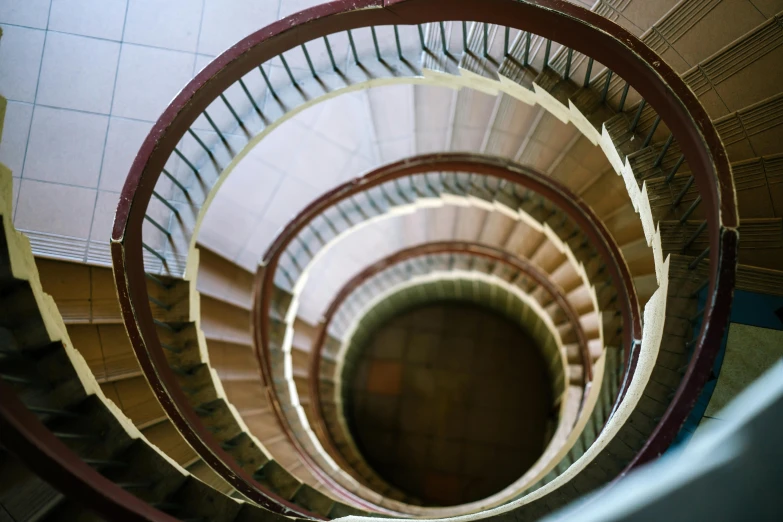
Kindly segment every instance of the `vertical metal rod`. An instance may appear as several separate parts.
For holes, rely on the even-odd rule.
[[[153,249],[148,245],[142,241],[142,246],[158,258],[166,265],[166,261],[165,257]]]
[[[675,208],[679,205],[687,192],[691,187],[695,179],[693,175],[691,175],[673,202],[672,207]]]
[[[463,53],[467,53],[468,49],[467,25],[467,24],[466,20],[461,22],[462,26],[463,48]]]
[[[572,61],[573,49],[569,48],[567,52],[565,71],[565,73],[564,78],[569,80]]]
[[[225,96],[223,92],[219,96],[241,128],[245,128],[244,122],[243,122]]]
[[[684,162],[685,158],[684,154],[679,157],[679,158],[665,179],[666,183],[670,183],[675,175],[677,171],[682,164]]]
[[[504,34],[504,57],[507,57],[509,54],[509,45],[510,33],[510,29],[509,27],[505,27]]]
[[[261,65],[259,65],[258,68],[267,86],[267,87],[272,95],[276,100],[280,101],[280,99],[278,95],[272,86],[272,85],[267,75],[263,69]]]
[[[523,66],[527,67],[529,64],[529,53],[531,44],[532,34],[529,32],[527,32],[525,46],[523,62]]]
[[[158,193],[157,192],[153,190],[153,195],[167,207],[177,215],[179,215],[179,210],[175,207]]]
[[[195,173],[196,177],[201,178],[200,174],[198,170],[182,153],[179,149],[175,147],[174,151],[177,156]]]
[[[549,59],[551,50],[551,40],[547,39],[545,48],[544,59],[542,69],[548,67],[549,63]]]
[[[291,81],[294,85],[297,85],[296,79],[295,79],[289,66],[282,52],[279,56],[280,59]]]
[[[630,85],[627,81],[622,91],[620,100],[618,106],[618,112],[622,112],[626,101],[630,86]]]
[[[444,55],[448,56],[449,54],[447,44],[445,28],[445,24],[442,20],[439,24],[440,31],[442,43],[442,48]]]
[[[630,132],[634,132],[640,120],[642,112],[646,104],[646,100],[642,99],[640,102],[633,120],[630,127]]]
[[[332,49],[327,37],[328,36],[324,36],[323,38],[328,55],[334,71],[339,73],[339,70],[335,61]]]
[[[695,210],[702,201],[701,195],[699,195],[685,212],[680,219],[680,224],[684,224],[690,216]]]
[[[707,225],[706,219],[697,229],[694,233],[685,244],[680,251],[683,253],[687,250],[696,239],[704,230]]]
[[[488,50],[488,28],[489,24],[484,22],[483,27],[483,55],[486,59],[489,55]]]
[[[642,148],[648,147],[661,120],[660,114],[658,115],[654,121],[652,126],[647,135],[643,143]]]
[[[394,29],[395,41],[398,54],[398,57],[402,62],[403,58],[402,50],[400,42],[399,30],[397,25],[393,25]]]
[[[208,155],[214,159],[214,155],[213,153],[195,132],[192,128],[188,128],[188,132],[197,142],[204,150]]]
[[[587,88],[590,84],[591,76],[594,60],[593,58],[589,58],[588,60],[586,73],[584,78],[583,87]]]
[[[379,61],[383,61],[381,55],[380,51],[377,37],[376,30],[374,26],[371,26],[370,29],[374,47],[376,54],[377,57]]]
[[[611,80],[613,75],[613,71],[611,70],[607,70],[607,74],[602,92],[601,99],[601,103],[606,103],[609,88]]]
[[[653,168],[660,166],[665,155],[673,141],[674,135],[670,134],[663,146],[654,163],[653,164]]]
[[[155,220],[146,214],[144,216],[145,220],[146,219],[162,232],[169,238],[171,238],[171,232],[169,231],[159,223]]]
[[[303,43],[301,46],[304,56],[314,78],[318,78],[318,75],[315,70],[311,59],[308,51],[307,50],[306,45]]]
[[[163,170],[162,168],[162,173],[172,181],[187,197],[189,195],[188,191],[181,182],[180,182],[169,172],[164,168]]]
[[[710,249],[711,248],[707,247],[696,258],[689,264],[688,269],[691,270],[695,269],[702,260],[709,254]],[[705,224],[706,226],[706,221]]]
[[[204,109],[203,114],[212,128],[219,137],[224,144],[228,147],[229,145],[227,140],[223,134],[217,126],[206,110]],[[195,135],[195,133],[192,133],[196,138],[199,142],[203,144]],[[210,156],[214,158],[214,157],[210,152]]]
[[[250,101],[254,109],[259,116],[264,117],[261,110],[252,96],[244,81],[240,78],[238,81],[243,91]]]
[[[423,52],[424,51],[428,51],[425,40],[423,29],[421,24],[417,25],[419,37]]]
[[[347,30],[347,31],[349,42],[352,52],[356,64],[360,64],[360,63],[354,40],[352,34],[351,30]]]

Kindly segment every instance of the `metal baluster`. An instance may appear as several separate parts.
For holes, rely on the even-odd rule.
[[[547,38],[545,48],[544,59],[542,69],[544,69],[549,66],[549,61],[551,49],[551,40]]]
[[[523,66],[527,67],[529,64],[529,58],[530,50],[532,35],[530,32],[527,32],[525,46],[523,62]]]
[[[399,60],[403,61],[404,60],[401,47],[398,27],[399,26],[395,25],[393,26],[394,30],[395,39],[396,47],[398,52],[398,56]]]
[[[323,38],[330,61],[335,72],[339,72],[339,68],[338,68],[334,58],[333,52],[330,44],[326,35]]]
[[[209,148],[195,132],[192,128],[188,128],[188,133],[192,136],[208,155],[209,156],[214,159],[214,155],[213,153]]]
[[[488,49],[488,23],[484,23],[483,26],[483,55],[485,59],[489,56]]]
[[[267,87],[275,100],[282,104],[280,97],[278,95],[274,89],[267,75],[263,69],[264,68],[259,64],[258,68]]]
[[[440,21],[439,24],[442,42],[442,47],[444,55],[449,56],[449,52],[448,52],[446,36],[445,30],[445,26],[444,22]]]
[[[467,24],[466,20],[461,22],[462,27],[463,45],[463,53],[467,53],[468,51],[468,45],[467,28]]]
[[[674,135],[670,134],[663,146],[655,161],[653,164],[653,168],[660,166],[664,157],[673,141]]]
[[[509,55],[509,45],[510,33],[510,29],[509,27],[505,27],[504,34],[504,57],[508,57]]]
[[[230,148],[228,141],[220,130],[215,123],[206,110],[204,110],[202,114],[204,115],[210,125],[216,133],[227,148]],[[206,146],[200,141],[193,131],[190,131],[199,142],[202,146]],[[214,156],[210,153],[209,155],[215,160]]]
[[[153,195],[167,207],[177,215],[179,215],[179,210],[175,207],[159,194],[155,191],[153,189]]]
[[[680,253],[684,254],[687,250],[697,238],[705,229],[707,225],[707,221],[701,222],[701,224],[693,234],[682,248]]]
[[[708,247],[707,247],[700,253],[694,261],[689,264],[688,268],[691,270],[695,269],[698,265],[709,253],[710,248]]]
[[[675,208],[679,205],[685,195],[692,185],[695,179],[693,175],[691,175],[686,183],[681,190],[673,203],[672,207]]]
[[[309,53],[307,50],[305,43],[301,44],[301,48],[305,57],[306,61],[308,65],[312,75],[314,78],[318,78],[318,75],[315,70]]]
[[[643,143],[642,148],[646,148],[650,143],[655,132],[661,120],[661,116],[657,116]]]
[[[572,61],[573,49],[569,48],[567,52],[566,60],[565,73],[564,78],[569,80]]]
[[[243,91],[250,101],[254,109],[258,115],[262,118],[264,118],[263,114],[260,108],[252,96],[243,80],[241,77],[238,81]]]
[[[178,181],[175,177],[164,168],[163,167],[162,173],[172,181],[172,183],[176,185],[186,196],[189,200],[189,193],[182,183]],[[195,168],[191,166],[194,170],[198,177],[198,172]],[[178,151],[175,147],[175,152],[179,152]],[[181,158],[181,153],[179,153],[179,154]]]
[[[360,64],[360,63],[354,40],[352,34],[351,30],[347,30],[347,31],[349,42],[352,52],[355,61],[357,65]]]
[[[228,109],[229,111],[237,122],[240,127],[246,130],[244,123],[238,115],[223,93],[222,92],[219,96]]]
[[[583,84],[584,89],[585,88],[589,87],[594,60],[591,56],[590,58],[588,58],[587,68]]]
[[[423,52],[424,51],[429,51],[426,44],[423,29],[421,24],[417,25],[419,37]]]
[[[170,239],[171,239],[171,234],[168,230],[155,220],[146,214],[143,217],[151,223],[158,229],[162,232]]]
[[[165,289],[169,289],[172,285],[167,284],[157,277],[151,274],[145,272],[145,277],[151,281],[155,284]]]
[[[634,132],[639,122],[644,108],[646,104],[646,100],[642,99],[638,107],[634,118],[631,124],[630,129],[631,132]]]
[[[296,79],[295,79],[289,66],[282,52],[279,56],[279,57],[283,65],[285,70],[289,77],[293,85],[297,85]]]
[[[377,37],[376,30],[374,26],[370,27],[374,47],[375,49],[376,55],[379,61],[383,62],[380,51]]]
[[[166,304],[160,300],[152,296],[148,296],[148,298],[152,303],[161,308],[167,311],[171,310],[172,306]]]
[[[618,112],[622,112],[623,109],[626,101],[630,86],[631,85],[627,82],[626,82],[621,94],[621,97],[618,106]]]
[[[685,158],[684,154],[680,156],[680,157],[671,170],[667,176],[665,180],[667,184],[671,182],[677,171],[682,164],[684,162]]]
[[[681,224],[685,223],[690,216],[702,201],[701,195],[699,195],[690,206],[679,220]]]
[[[613,71],[611,70],[607,70],[607,73],[601,97],[601,103],[606,103],[609,88],[611,80],[613,75]]]
[[[142,245],[144,249],[145,249],[161,260],[164,265],[168,264],[167,263],[166,258],[148,245],[142,241]]]

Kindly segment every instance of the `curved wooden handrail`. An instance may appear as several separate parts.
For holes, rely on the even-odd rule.
[[[138,152],[125,183],[116,212],[111,242],[115,279],[126,328],[141,365],[167,415],[200,456],[238,491],[269,509],[287,514],[313,516],[265,491],[222,450],[189,405],[163,355],[148,300],[142,252],[142,224],[154,188],[170,155],[191,124],[224,90],[256,66],[303,43],[338,31],[378,25],[413,24],[451,20],[468,20],[507,26],[536,33],[590,56],[624,78],[655,108],[678,142],[693,173],[707,219],[710,244],[710,280],[703,324],[684,378],[672,402],[649,440],[630,466],[650,460],[662,452],[673,439],[707,379],[728,321],[737,263],[738,217],[730,167],[718,133],[696,97],[674,70],[634,35],[599,15],[562,0],[340,0],[296,13],[247,37],[211,62],[177,95],[153,127]]]
[[[54,435],[18,398],[13,388],[0,378],[0,444],[11,451],[33,472],[65,494],[69,495],[108,520],[123,522],[176,522],[176,518],[161,511],[122,488],[91,467]]]
[[[440,254],[463,254],[496,261],[516,271],[529,277],[542,287],[564,312],[577,335],[577,340],[587,381],[592,381],[592,371],[586,336],[579,322],[578,316],[559,288],[537,267],[525,259],[514,256],[499,248],[476,242],[458,241],[443,241],[421,244],[400,250],[368,266],[348,281],[340,290],[330,304],[323,316],[315,341],[312,345],[309,375],[309,394],[311,398],[311,409],[315,420],[314,429],[331,456],[347,466],[347,462],[337,448],[326,426],[320,393],[319,379],[322,354],[329,327],[338,309],[353,292],[369,279],[393,266],[418,257]]]
[[[270,330],[270,312],[276,267],[282,254],[301,230],[325,210],[350,197],[376,186],[402,177],[433,172],[461,172],[494,177],[520,185],[544,197],[557,206],[574,221],[591,241],[607,267],[618,293],[623,321],[623,343],[627,361],[633,364],[632,347],[641,343],[641,316],[633,280],[619,248],[606,228],[599,220],[590,207],[568,189],[552,179],[534,170],[504,159],[467,153],[447,153],[422,155],[406,159],[378,168],[363,176],[344,183],[320,196],[292,219],[269,246],[255,278],[253,319],[256,353],[265,386],[277,417],[289,440],[309,467],[318,467],[292,432],[279,400],[274,391],[269,350]],[[629,364],[628,374],[632,373],[634,367]]]

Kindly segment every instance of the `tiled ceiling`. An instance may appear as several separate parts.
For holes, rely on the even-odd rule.
[[[320,3],[316,0],[76,0],[3,0],[0,4],[0,92],[8,101],[0,158],[14,173],[15,225],[30,236],[36,253],[100,263],[107,262],[108,237],[119,192],[137,149],[158,115],[183,85],[209,60],[245,35],[295,11]],[[285,135],[270,137],[251,161],[259,162],[270,183],[250,188],[257,196],[242,224],[243,235],[218,248],[247,267],[256,262],[260,241],[288,215],[279,209],[286,194],[312,194],[334,181],[349,178],[388,158],[400,157],[414,150],[414,135],[407,131],[414,113],[401,117],[404,106],[412,108],[410,88],[394,103],[381,108],[373,100],[375,93],[358,93],[312,110],[313,114],[286,125]],[[307,143],[310,153],[293,155],[269,152],[275,143]],[[415,137],[423,150],[437,150],[445,145],[435,132]],[[482,134],[480,128],[456,140],[456,148]],[[374,129],[367,129],[367,111],[373,111]],[[318,160],[318,174],[302,179],[304,171],[313,171]],[[633,27],[633,19],[620,18],[621,23]],[[236,173],[237,180],[249,179],[249,174]],[[465,128],[475,127],[466,113]],[[306,141],[298,142],[298,133],[305,133]],[[225,203],[215,203],[216,215]],[[281,184],[290,171],[292,178]]]

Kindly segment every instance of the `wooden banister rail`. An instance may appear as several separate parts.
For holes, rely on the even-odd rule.
[[[418,258],[440,254],[463,254],[468,256],[492,260],[532,279],[536,284],[540,285],[565,314],[577,337],[577,341],[587,383],[592,380],[592,365],[588,350],[587,339],[578,316],[560,289],[550,281],[544,272],[527,260],[514,256],[499,248],[475,242],[455,241],[443,241],[421,244],[400,250],[374,263],[358,273],[343,286],[329,305],[319,326],[317,336],[312,346],[309,375],[309,385],[312,411],[315,419],[314,430],[325,445],[327,452],[341,464],[349,466],[336,446],[326,426],[319,385],[321,360],[329,327],[339,309],[354,292],[366,282],[378,274],[394,266]]]
[[[709,297],[695,351],[673,401],[631,467],[658,456],[672,441],[706,381],[728,320],[737,262],[738,216],[730,167],[721,141],[706,111],[676,72],[635,36],[601,16],[561,0],[341,0],[311,8],[274,23],[245,38],[206,66],[174,99],[150,131],[134,161],[120,197],[111,240],[113,267],[122,311],[128,333],[143,370],[167,415],[199,455],[238,491],[266,508],[289,515],[314,516],[270,493],[237,466],[206,429],[189,404],[163,354],[148,299],[143,258],[142,222],[155,186],[176,145],[197,118],[226,89],[252,69],[287,50],[337,31],[373,26],[461,20],[498,24],[534,33],[563,44],[594,59],[627,80],[659,114],[679,144],[692,171],[703,204],[709,237]],[[640,340],[641,328],[636,299],[628,299],[623,308],[634,341]],[[550,198],[569,199],[557,188],[542,182],[541,188],[551,191]],[[611,275],[622,287],[631,282],[625,273],[616,272]],[[496,169],[507,170],[511,165],[494,165]],[[598,232],[594,239],[601,243]]]

